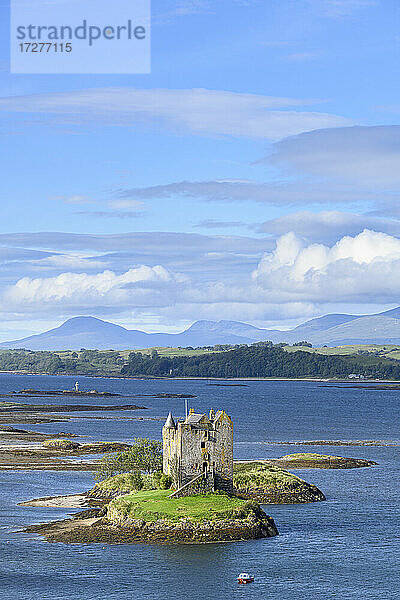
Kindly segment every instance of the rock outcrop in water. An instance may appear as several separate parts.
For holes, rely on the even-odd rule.
[[[268,460],[269,464],[282,468],[299,468],[332,469],[345,469],[367,467],[377,465],[377,463],[371,460],[355,458],[350,458],[312,453],[296,453],[280,457],[282,458]]]
[[[278,531],[272,518],[266,515],[256,502],[247,502],[220,494],[208,494],[179,499],[169,499],[169,491],[154,490],[146,492],[128,495],[118,498],[105,507],[80,512],[71,519],[28,527],[23,532],[41,534],[48,542],[81,543],[201,543],[223,541],[233,541],[266,538],[278,535]],[[221,510],[230,504],[234,505],[232,509]],[[156,508],[159,512],[152,512],[152,506]]]
[[[248,463],[236,463],[234,467],[234,480],[235,493],[240,497],[255,500],[263,504],[284,504],[307,503],[326,500],[325,496],[315,485],[311,484],[288,472],[275,466],[261,462],[250,462]]]

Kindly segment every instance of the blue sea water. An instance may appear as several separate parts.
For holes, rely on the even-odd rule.
[[[160,437],[162,422],[170,409],[176,417],[184,414],[184,400],[155,398],[145,395],[163,392],[196,394],[190,404],[198,411],[225,408],[235,422],[235,458],[266,458],[304,450],[371,459],[379,463],[377,467],[347,470],[303,470],[295,472],[324,491],[328,501],[304,505],[268,505],[265,511],[275,519],[280,535],[275,538],[235,543],[173,546],[141,545],[76,545],[48,544],[38,536],[16,533],[22,526],[65,517],[70,511],[63,509],[26,508],[17,506],[18,502],[36,497],[79,492],[92,486],[90,473],[0,471],[0,598],[18,600],[92,600],[101,597],[111,600],[184,598],[189,600],[248,598],[278,600],[394,600],[400,598],[400,572],[398,568],[400,529],[400,447],[319,447],[274,445],[270,442],[315,439],[374,439],[400,441],[399,420],[399,392],[321,386],[317,382],[251,381],[244,387],[218,387],[207,381],[153,381],[80,378],[81,388],[117,392],[124,395],[117,398],[89,398],[78,402],[88,404],[139,404],[149,409],[130,412],[75,413],[69,422],[26,426],[41,432],[69,431],[90,439],[130,440],[138,436]],[[76,379],[68,377],[0,375],[0,396],[23,388],[70,389]],[[235,576],[242,570],[252,571],[257,577],[252,585],[238,587]],[[74,400],[64,397],[44,401],[65,404]],[[42,404],[42,398],[28,401]]]

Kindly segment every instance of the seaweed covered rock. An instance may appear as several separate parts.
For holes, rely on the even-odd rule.
[[[76,442],[66,439],[53,439],[44,441],[42,445],[47,449],[64,451],[75,450],[79,449],[81,445],[80,443]]]

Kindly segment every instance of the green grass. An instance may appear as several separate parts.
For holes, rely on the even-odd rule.
[[[303,351],[325,355],[347,355],[368,354],[380,358],[388,358],[398,360],[400,360],[400,349],[397,345],[359,344],[354,344],[350,345],[346,345],[334,347],[311,348],[303,346],[284,346],[283,349],[287,352],[292,352]]]
[[[249,463],[240,463],[234,465],[234,474],[233,479],[235,488],[240,489],[269,488],[274,488],[279,489],[281,488],[305,483],[302,479],[284,470],[274,466],[255,462]]]
[[[356,355],[360,352],[383,358],[388,358],[400,360],[400,346],[388,344],[387,345],[369,344],[353,344],[334,347],[318,348],[312,348],[301,346],[284,346],[283,349],[288,352],[305,351],[325,355]],[[196,356],[222,352],[219,350],[208,350],[203,348],[190,350],[191,349],[168,347],[156,347],[142,349],[117,351],[123,359],[128,360],[130,352],[139,352],[145,355],[151,355],[152,350],[156,350],[160,356],[171,357]],[[57,352],[60,356],[70,354],[67,352]]]
[[[171,357],[169,358],[188,356],[198,356],[206,354],[218,353],[220,351],[201,349],[170,348],[156,347],[154,348],[150,348],[142,349],[131,351],[124,351],[120,353],[123,358],[128,358],[130,352],[139,352],[144,355],[151,355],[152,350],[156,350],[159,355],[165,357]]]
[[[243,518],[247,516],[246,509],[251,504],[244,500],[223,494],[210,493],[179,498],[169,498],[171,490],[146,490],[119,497],[111,501],[109,509],[111,517],[116,513],[120,516],[135,519],[142,519],[146,521],[153,521],[164,518],[170,521],[178,521],[183,518],[195,522],[200,522],[206,520],[214,520],[234,517]]]
[[[50,440],[47,440],[42,443],[43,446],[50,449],[63,450],[74,450],[80,447],[82,445],[77,442],[72,441],[67,439],[54,439]]]
[[[284,346],[283,349],[287,352],[295,352],[302,351],[324,355],[335,355],[342,356],[363,354],[378,358],[386,358],[396,360],[400,360],[400,347],[396,345],[386,344],[387,345],[369,344],[355,344],[334,347],[318,348],[311,348],[303,346]],[[172,358],[177,357],[187,357],[198,356],[222,352],[221,350],[210,350],[203,348],[195,349],[191,349],[171,347],[153,347],[155,348],[134,349],[136,350],[128,349],[119,351],[115,351],[124,361],[128,361],[129,356],[131,352],[136,352],[145,355],[151,355],[152,350],[156,350],[159,356]],[[77,354],[80,360],[82,352],[78,351],[74,352],[70,351],[54,351],[62,360],[72,358],[73,355]],[[119,374],[121,365],[112,365],[108,364],[107,367],[109,374]],[[102,363],[97,364],[94,360],[92,367],[104,367]],[[25,351],[14,351],[25,355],[30,353]],[[109,350],[100,350],[99,353],[102,354],[109,352]],[[1,349],[0,354],[9,352],[9,350]]]
[[[340,458],[340,457],[315,453],[293,453],[295,454],[286,455],[281,457],[280,460],[290,461],[291,460],[315,460],[315,461],[335,459]]]

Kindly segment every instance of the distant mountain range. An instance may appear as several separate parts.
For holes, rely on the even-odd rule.
[[[310,320],[288,331],[261,329],[245,323],[234,321],[198,321],[186,330],[178,334],[156,333],[149,334],[138,330],[132,330],[92,317],[76,317],[68,320],[60,326],[43,333],[14,341],[0,343],[0,348],[24,348],[34,350],[78,350],[82,348],[91,349],[113,349],[118,350],[157,347],[168,347],[207,346],[217,344],[239,344],[270,340],[275,343],[284,342],[292,343],[305,340],[310,342],[315,346],[334,346],[348,344],[400,344],[400,307],[385,312],[363,316],[340,314],[331,314]]]

